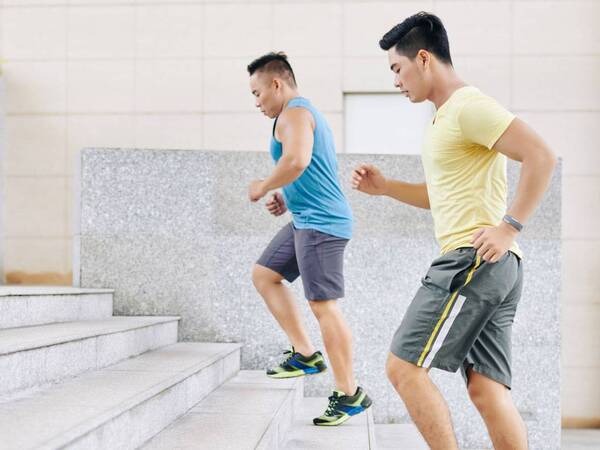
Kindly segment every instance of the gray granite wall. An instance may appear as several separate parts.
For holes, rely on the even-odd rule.
[[[246,199],[248,181],[268,174],[272,164],[267,153],[90,149],[82,151],[74,275],[83,287],[114,288],[116,314],[176,314],[182,316],[181,339],[243,343],[242,368],[261,369],[277,361],[277,354],[289,344],[250,283],[251,266],[271,238],[290,217],[272,218],[261,204],[252,204]],[[385,378],[384,367],[389,342],[424,274],[439,250],[434,240],[429,212],[405,206],[389,199],[369,197],[349,189],[349,171],[359,162],[372,162],[382,167],[388,176],[415,182],[424,179],[418,156],[373,155],[339,155],[341,176],[356,218],[355,237],[347,248],[345,264],[347,298],[340,301],[354,334],[357,379],[374,396],[376,422],[408,422],[407,411]],[[525,253],[525,289],[514,327],[514,397],[529,426],[532,448],[559,448],[560,419],[559,394],[560,186],[560,170],[557,171],[543,203],[518,240]],[[433,377],[449,401],[461,445],[467,449],[489,446],[483,423],[470,404],[460,375],[432,370]],[[306,395],[328,395],[333,381],[330,373],[307,380]],[[310,334],[322,349],[317,324],[304,300],[299,280],[293,287],[306,318]],[[509,165],[509,184],[516,186],[517,166]]]

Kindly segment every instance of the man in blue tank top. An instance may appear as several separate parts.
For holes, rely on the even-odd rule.
[[[327,369],[322,353],[316,350],[306,332],[297,306],[289,289],[282,284],[283,279],[292,282],[301,276],[306,298],[319,324],[335,380],[336,385],[325,413],[313,420],[314,425],[329,426],[339,425],[370,406],[372,401],[355,381],[352,364],[352,338],[350,330],[336,301],[344,296],[343,255],[345,247],[352,234],[352,213],[347,200],[340,187],[333,135],[323,115],[306,99],[299,96],[294,73],[284,53],[270,53],[255,60],[248,67],[250,86],[256,105],[266,116],[275,120],[270,149],[276,167],[268,178],[253,181],[249,188],[249,198],[254,203],[275,189],[282,188],[283,195],[276,191],[266,203],[267,210],[277,217],[290,210],[293,220],[275,236],[255,265],[252,276],[254,285],[291,342],[292,347],[282,363],[266,372],[271,378],[288,378],[321,373]]]

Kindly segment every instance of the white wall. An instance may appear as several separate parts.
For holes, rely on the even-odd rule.
[[[407,98],[396,93],[387,94],[345,94],[344,99],[344,151],[348,153],[419,154],[426,126],[432,119],[435,109],[432,103],[428,102],[413,105]]]
[[[7,137],[3,176],[5,186],[4,223],[5,271],[68,273],[71,266],[73,158],[81,146],[124,146],[245,150],[266,149],[271,124],[254,110],[244,66],[254,57],[273,48],[288,51],[303,93],[324,111],[334,130],[339,148],[343,149],[344,125],[344,93],[388,93],[394,91],[386,56],[376,45],[383,32],[406,16],[424,8],[440,15],[448,27],[455,67],[466,80],[496,98],[539,131],[564,160],[563,261],[563,416],[600,418],[600,278],[600,126],[600,32],[596,24],[600,11],[600,2],[572,0],[552,1],[469,1],[439,0],[379,2],[371,1],[272,1],[114,0],[3,0],[0,10],[0,45],[6,89]]]

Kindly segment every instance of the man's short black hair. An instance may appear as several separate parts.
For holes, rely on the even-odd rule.
[[[285,78],[287,78],[291,85],[295,87],[296,85],[296,81],[294,73],[285,53],[283,52],[270,52],[252,61],[247,67],[249,74],[252,75],[256,72],[266,72],[275,73]]]
[[[401,23],[395,26],[383,36],[379,44],[382,49],[388,51],[393,45],[398,53],[414,59],[420,49],[429,51],[442,61],[448,64],[453,65],[450,54],[448,38],[446,30],[441,20],[436,15],[425,12],[420,12],[407,18]]]

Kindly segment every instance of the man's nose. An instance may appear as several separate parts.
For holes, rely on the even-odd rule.
[[[400,88],[402,88],[402,83],[401,83],[399,78],[397,75],[394,79],[394,83],[395,87]]]

